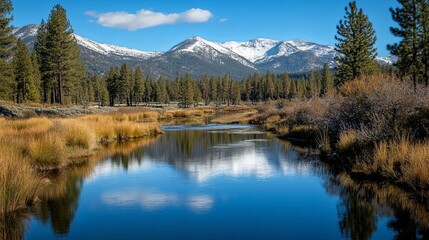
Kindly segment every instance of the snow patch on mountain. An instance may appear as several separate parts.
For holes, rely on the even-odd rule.
[[[276,45],[277,45],[279,41],[273,40],[271,39],[259,38],[254,40],[243,42],[237,42],[233,41],[221,43],[218,44],[236,53],[254,63],[255,62],[260,59],[263,58],[266,52],[271,49]]]
[[[115,55],[127,57],[132,57],[137,58],[146,59],[160,55],[162,53],[150,52],[146,52],[134,49],[131,49],[123,47],[113,45],[109,44],[105,44],[99,43],[89,39],[82,37],[78,35],[75,35],[78,44],[86,48],[104,55]]]
[[[14,28],[12,31],[13,34],[18,38],[24,38],[33,37],[37,35],[38,31],[38,25],[32,24],[31,25],[27,25],[23,27],[19,28]]]
[[[303,40],[279,41],[274,40],[270,39],[260,38],[254,40],[242,42],[231,42],[219,43],[220,45],[225,47],[232,51],[237,53],[243,57],[256,64],[263,63],[270,61],[275,58],[286,57],[298,52],[309,52],[313,54],[318,57],[329,56],[335,57],[337,54],[333,46],[325,45],[321,45],[307,41]]]
[[[206,40],[200,37],[193,37],[182,42],[176,45],[167,52],[172,53],[188,52],[198,54],[204,57],[212,58],[210,59],[215,60],[219,60],[219,54],[222,54],[235,60],[248,67],[256,69],[246,58],[245,58],[227,48],[226,48],[221,45],[217,43]]]
[[[388,56],[386,57],[377,57],[376,59],[379,64],[386,65],[392,65],[397,62],[397,57],[393,56]]]

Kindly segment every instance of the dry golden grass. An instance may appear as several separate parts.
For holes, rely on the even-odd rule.
[[[0,141],[0,195],[0,213],[4,213],[18,210],[25,207],[34,200],[37,190],[42,184],[42,179],[33,172],[30,165],[27,162],[22,156],[19,149],[7,143]]]
[[[377,144],[372,156],[365,162],[359,162],[354,168],[355,171],[359,171],[367,173],[377,174],[390,179],[408,184],[411,186],[429,186],[429,142],[413,143],[407,138],[403,137],[398,141],[384,141]]]
[[[99,148],[98,143],[102,142],[121,141],[129,139],[155,135],[161,132],[159,125],[156,121],[159,115],[157,111],[150,111],[146,112],[125,114],[104,114],[64,119],[60,119],[36,118],[24,120],[1,120],[0,137],[6,141],[13,143],[29,160],[37,169],[50,169],[57,168],[71,164],[71,160],[81,156],[87,156],[95,149]]]
[[[350,130],[349,131],[341,132],[339,138],[337,145],[338,149],[340,152],[344,152],[349,150],[356,144],[357,140],[357,135],[356,131]]]
[[[156,121],[159,112],[145,112],[140,113],[105,115],[95,115],[65,119],[58,119],[38,118],[23,120],[7,120],[0,117],[0,212],[9,212],[26,207],[34,198],[39,188],[49,181],[43,181],[37,174],[37,170],[50,170],[57,169],[83,162],[77,159],[83,156],[89,156],[94,153],[94,150],[101,147],[100,142],[124,141],[129,139],[155,135],[161,133],[159,125]]]
[[[95,132],[86,125],[84,124],[79,124],[78,122],[71,120],[65,120],[67,121],[63,121],[64,126],[65,124],[66,130],[64,138],[66,146],[70,147],[74,147],[86,149],[90,150],[94,148],[96,143],[96,137]]]
[[[32,165],[39,169],[49,169],[63,167],[66,163],[65,144],[64,139],[56,133],[49,132],[39,137],[33,137],[28,140],[28,144],[25,152],[28,156]]]
[[[279,115],[275,114],[276,115],[272,115],[264,119],[264,123],[275,123],[281,120],[281,117]]]
[[[276,125],[275,130],[278,135],[282,137],[287,135],[288,134],[290,130],[288,126],[284,124],[279,124],[281,125]]]
[[[215,109],[211,108],[197,108],[193,109],[183,109],[167,110],[163,112],[160,116],[160,118],[164,119],[181,118],[198,117],[209,116],[214,114],[215,113]]]
[[[402,165],[403,178],[405,182],[411,183],[413,185],[420,185],[429,186],[429,143],[422,143],[420,144],[411,145],[411,146],[408,150],[408,162]]]
[[[212,122],[220,124],[231,124],[235,123],[246,124],[254,122],[258,119],[259,116],[257,111],[253,109],[253,111],[237,113],[227,113],[216,118],[212,119]]]

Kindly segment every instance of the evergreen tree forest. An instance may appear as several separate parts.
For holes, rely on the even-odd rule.
[[[132,106],[150,104],[167,105],[173,102],[177,102],[180,107],[186,108],[209,104],[217,106],[226,105],[236,105],[242,102],[256,103],[257,102],[265,102],[282,99],[303,98],[309,98],[322,96],[328,94],[333,91],[333,78],[331,72],[327,66],[324,71],[312,72],[308,74],[302,74],[300,78],[290,78],[288,73],[280,74],[267,73],[263,75],[255,74],[240,81],[233,79],[227,75],[223,76],[205,76],[199,79],[194,79],[191,75],[177,76],[175,80],[168,80],[162,77],[154,79],[150,76],[145,76],[138,66],[134,70],[125,64],[120,67],[112,67],[108,73],[102,79],[103,84],[92,83],[92,86],[100,86],[94,94],[96,99],[102,99],[101,92],[107,92],[110,100],[100,103],[104,105],[108,102],[109,106],[121,105]],[[100,79],[96,77],[91,78],[92,79]],[[323,86],[322,82],[326,82]]]

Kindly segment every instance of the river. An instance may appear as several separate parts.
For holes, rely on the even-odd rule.
[[[245,125],[209,125],[198,127],[170,126],[164,128],[165,133],[157,138],[113,147],[105,150],[86,164],[57,174],[51,177],[52,184],[41,192],[40,201],[29,213],[11,218],[1,225],[11,239],[23,237],[27,239],[243,239],[408,239],[428,237],[428,208],[397,187],[371,183],[360,183],[341,173],[334,174],[324,164],[308,155],[308,150],[279,139],[253,126]]]

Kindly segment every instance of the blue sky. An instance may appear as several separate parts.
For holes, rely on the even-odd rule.
[[[344,8],[350,0],[265,0],[261,1],[225,0],[88,0],[12,0],[14,7],[14,26],[21,26],[32,23],[40,23],[42,18],[46,19],[54,4],[58,3],[65,7],[75,33],[102,43],[108,43],[148,51],[165,51],[181,41],[194,36],[199,36],[211,41],[244,41],[257,38],[269,38],[279,40],[303,39],[323,44],[335,44],[336,24],[344,15]],[[388,55],[386,44],[397,41],[389,32],[389,27],[393,25],[388,7],[397,5],[396,0],[358,0],[356,4],[363,9],[373,23],[378,39],[377,46],[380,56]]]

